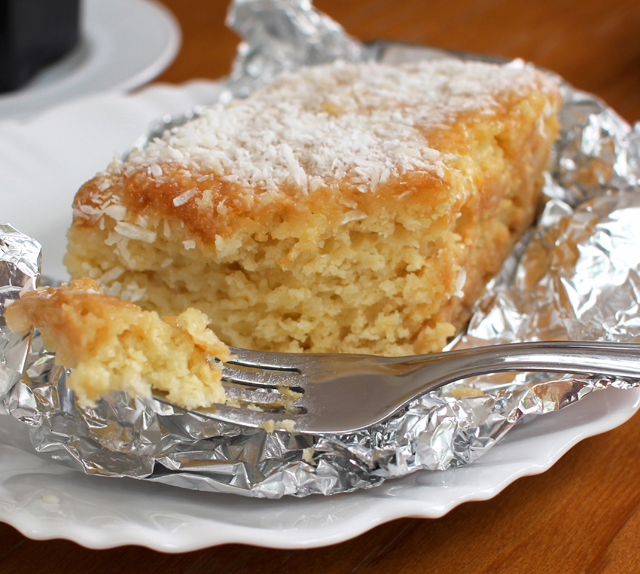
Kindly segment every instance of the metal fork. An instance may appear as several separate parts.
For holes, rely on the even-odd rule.
[[[426,355],[395,358],[347,354],[291,354],[232,349],[235,359],[224,366],[223,375],[228,401],[237,406],[222,405],[196,412],[220,420],[255,428],[294,428],[295,432],[319,434],[325,433],[340,434],[351,433],[387,419],[418,396],[464,378],[499,372],[528,372],[535,371],[640,378],[640,344],[628,343],[562,341],[523,343],[458,350]]]

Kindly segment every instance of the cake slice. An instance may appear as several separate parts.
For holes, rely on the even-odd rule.
[[[101,293],[95,281],[90,279],[81,279],[56,289],[49,287],[26,293],[7,308],[4,317],[10,329],[17,332],[27,330],[33,326],[41,330],[47,348],[56,353],[56,363],[72,370],[67,383],[76,395],[81,405],[93,406],[97,399],[113,390],[125,390],[136,396],[149,397],[153,389],[166,393],[167,401],[187,408],[205,407],[226,401],[221,381],[221,371],[210,363],[207,356],[216,357],[223,361],[229,359],[229,350],[206,326],[210,320],[199,311],[190,308],[176,317],[160,318],[157,313],[143,310],[138,306]]]
[[[230,345],[273,351],[355,352],[402,356],[439,350],[467,321],[471,307],[524,230],[532,224],[539,206],[542,172],[558,130],[559,90],[552,78],[518,61],[504,66],[448,59],[403,65],[334,63],[282,76],[244,100],[211,106],[196,118],[111,165],[81,188],[74,201],[66,263],[72,277],[91,276],[110,295],[125,298],[162,314],[177,314],[192,306],[211,316],[211,327]]]

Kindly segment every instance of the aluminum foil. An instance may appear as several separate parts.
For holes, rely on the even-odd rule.
[[[604,387],[630,388],[640,382],[628,380],[535,374],[489,376],[463,382],[467,393],[473,387],[475,396],[462,396],[458,382],[417,399],[387,422],[350,435],[310,435],[249,429],[221,422],[155,401],[115,392],[99,401],[95,408],[79,407],[66,385],[67,374],[43,348],[40,335],[12,335],[0,321],[0,396],[6,412],[28,425],[35,448],[88,474],[132,477],[193,489],[271,498],[287,495],[332,494],[375,486],[386,479],[425,469],[433,471],[468,464],[484,454],[526,415],[541,414],[562,408]],[[459,346],[495,344],[519,341],[562,339],[628,341],[640,336],[640,126],[634,129],[596,98],[563,84],[562,134],[554,149],[543,190],[548,199],[538,225],[520,243],[478,304],[466,334],[454,343]],[[225,96],[242,96],[276,72],[339,57],[354,60],[373,57],[390,62],[442,57],[447,52],[388,43],[365,48],[346,36],[336,24],[314,10],[308,2],[289,0],[239,0],[232,5],[229,22],[246,36]],[[23,289],[33,288],[38,279],[39,245],[8,226],[0,227],[0,310]]]

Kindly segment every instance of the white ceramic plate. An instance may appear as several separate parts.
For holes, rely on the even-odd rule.
[[[570,448],[582,439],[614,428],[632,416],[640,401],[640,391],[622,391],[611,389],[596,393],[562,411],[539,417],[513,430],[506,439],[470,466],[441,472],[418,472],[401,479],[391,480],[373,489],[328,497],[318,495],[302,499],[261,500],[222,494],[196,492],[144,481],[88,476],[57,464],[44,455],[34,453],[22,424],[7,416],[0,416],[0,519],[12,525],[29,537],[37,539],[66,538],[88,547],[97,549],[134,544],[166,552],[183,552],[225,543],[241,543],[280,548],[308,548],[338,543],[354,537],[382,523],[403,517],[438,518],[463,502],[491,499],[519,477],[544,472]]]
[[[237,542],[281,548],[304,548],[331,544],[350,539],[381,523],[402,517],[438,518],[465,501],[490,499],[519,477],[544,472],[578,441],[614,428],[633,416],[640,404],[640,390],[626,391],[609,390],[598,392],[560,412],[533,419],[513,430],[505,440],[472,466],[442,472],[419,472],[365,491],[329,497],[315,496],[304,499],[260,500],[192,491],[140,481],[89,476],[69,469],[32,450],[24,426],[9,417],[0,415],[0,518],[33,539],[66,538],[95,549],[135,543],[162,551],[181,552],[229,542]],[[56,108],[25,122],[0,122],[0,219],[37,238],[44,246],[44,272],[52,277],[67,278],[61,259],[65,248],[65,231],[70,222],[70,204],[78,187],[106,165],[114,153],[124,152],[155,117],[183,112],[197,103],[212,102],[219,89],[214,82],[198,82],[179,87],[151,87],[134,96],[100,95]]]
[[[18,91],[0,95],[0,119],[12,117],[23,117],[61,102],[92,93],[111,91],[123,92],[138,87],[151,80],[163,71],[174,59],[180,46],[180,28],[172,14],[163,6],[150,0],[83,0],[81,39],[79,44],[69,55],[40,73],[24,87]]]

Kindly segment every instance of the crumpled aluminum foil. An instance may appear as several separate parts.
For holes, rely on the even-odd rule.
[[[640,381],[540,374],[496,375],[464,381],[476,396],[461,396],[459,383],[421,397],[386,422],[352,434],[316,436],[248,429],[215,420],[152,400],[114,393],[99,401],[96,408],[80,408],[65,385],[67,374],[43,348],[38,332],[31,337],[9,333],[0,320],[0,395],[5,411],[28,425],[34,448],[89,474],[132,477],[193,489],[271,498],[287,495],[332,494],[375,486],[388,478],[402,476],[420,469],[437,470],[471,463],[495,444],[525,415],[545,413],[563,408],[596,390],[607,387],[630,388]],[[633,128],[596,98],[563,84],[562,135],[556,144],[544,188],[548,201],[537,226],[518,245],[477,306],[466,334],[455,345],[482,345],[531,340],[566,339],[637,340],[640,329],[640,126]],[[387,43],[365,49],[344,35],[339,27],[302,0],[237,0],[231,9],[230,23],[247,38],[227,87],[234,96],[241,95],[280,70],[339,57],[356,60],[371,57],[392,62],[451,55],[437,50]],[[32,289],[38,280],[39,245],[8,226],[0,227],[0,310],[23,289]]]
[[[314,9],[309,0],[235,0],[231,5],[226,24],[243,37],[244,41],[239,46],[237,56],[222,99],[245,97],[279,73],[296,70],[302,66],[310,66],[333,62],[338,59],[353,62],[373,58],[374,50],[349,37],[341,26],[324,14]]]

